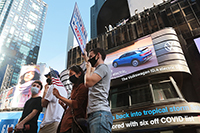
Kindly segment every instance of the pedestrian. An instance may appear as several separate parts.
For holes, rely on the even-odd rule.
[[[42,89],[42,82],[38,80],[37,80],[33,82],[31,86],[31,91],[32,95],[30,99],[25,102],[27,103],[25,103],[23,111],[22,116],[19,121],[15,128],[17,129],[15,130],[19,130],[23,129],[26,124],[30,125],[30,129],[26,131],[23,132],[26,133],[37,133],[38,125],[37,127],[37,122],[40,112],[42,111],[41,100],[42,99],[38,94]]]
[[[60,104],[59,105],[58,100],[53,94],[53,88],[55,88],[56,87],[59,92],[63,97],[67,97],[67,92],[63,85],[63,87],[62,87],[54,85],[52,81],[52,72],[59,78],[59,74],[58,71],[54,70],[51,71],[47,74],[44,76],[47,77],[47,82],[48,82],[45,86],[45,88],[42,99],[42,106],[47,108],[44,114],[44,117],[40,126],[40,128],[39,133],[56,133],[57,129],[63,114],[64,110]]]
[[[88,59],[87,54],[86,50],[83,56],[86,62],[88,63],[86,65],[85,84],[88,88],[89,86],[88,101],[88,106],[87,110],[90,133],[110,133],[111,131],[113,121],[113,117],[112,116],[111,111],[108,100],[109,92],[110,88],[111,72],[110,68],[104,63],[105,57],[106,59],[106,54],[104,50],[100,48],[95,48],[89,51],[89,57]]]
[[[76,125],[78,124],[76,120],[79,118],[86,118],[86,113],[88,98],[88,89],[84,84],[84,73],[81,67],[77,65],[76,65],[69,68],[69,80],[73,83],[73,87],[71,95],[71,100],[67,99],[66,97],[62,97],[59,93],[57,89],[54,88],[53,93],[60,101],[61,105],[65,105],[63,106],[66,110],[60,124],[60,128],[58,130],[59,133],[72,133],[70,132],[77,133],[82,133],[81,129],[82,131],[83,129],[85,133],[86,133],[85,128],[82,127],[80,130],[79,126],[82,126],[80,125]],[[68,105],[68,109],[67,107]],[[74,116],[74,120],[73,118]]]

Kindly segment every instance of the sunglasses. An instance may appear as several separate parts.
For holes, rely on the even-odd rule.
[[[34,87],[40,88],[40,85],[36,84],[31,85]]]

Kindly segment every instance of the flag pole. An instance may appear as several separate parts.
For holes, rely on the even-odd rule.
[[[49,66],[50,69],[50,76],[51,76],[51,78],[52,78],[52,74],[51,73],[53,69]],[[53,81],[52,81],[52,84],[53,84],[53,88],[54,88],[54,84]],[[52,80],[52,79],[51,79]]]

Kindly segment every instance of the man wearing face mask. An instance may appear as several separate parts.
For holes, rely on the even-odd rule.
[[[83,56],[86,62],[87,62],[86,67],[87,68],[85,76],[85,84],[88,88],[89,86],[88,101],[88,105],[87,110],[89,127],[90,133],[110,133],[111,131],[113,120],[108,100],[110,86],[111,72],[110,68],[105,64],[104,65],[104,61],[106,57],[105,51],[103,49],[99,48],[95,48],[89,51],[89,57],[88,59],[87,54],[86,50]]]
[[[53,95],[53,90],[55,86],[63,97],[67,97],[67,92],[65,88],[63,87],[57,87],[52,84],[52,80],[51,73],[50,71],[49,73],[45,75],[47,83],[45,86],[45,88],[42,99],[42,107],[46,107],[46,110],[44,114],[44,117],[40,126],[40,130],[39,133],[56,133],[58,126],[63,114],[64,110],[60,104],[59,103],[57,98]],[[58,71],[54,70],[54,72],[59,78],[59,74]]]
[[[41,81],[37,80],[33,82],[31,86],[31,90],[32,96],[29,100],[26,101],[23,111],[22,116],[19,121],[15,128],[18,130],[19,130],[23,129],[26,124],[30,125],[30,130],[24,131],[24,133],[37,133],[37,129],[38,129],[37,123],[38,117],[41,111],[42,111],[41,100],[42,99],[38,94],[42,89],[42,85]]]

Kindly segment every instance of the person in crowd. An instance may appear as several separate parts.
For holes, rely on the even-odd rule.
[[[58,100],[53,94],[53,88],[56,87],[59,92],[63,97],[67,97],[67,92],[63,85],[63,87],[59,87],[53,84],[52,79],[51,72],[50,72],[44,76],[48,77],[47,78],[47,85],[45,85],[45,88],[42,99],[42,107],[46,107],[46,110],[44,114],[44,117],[40,126],[40,128],[39,133],[56,133],[57,129],[58,126],[62,117],[64,110],[60,104],[59,105]],[[59,77],[59,75],[58,71],[54,70],[53,70],[55,74]]]
[[[15,127],[17,131],[22,130],[20,129],[24,129],[24,127],[26,124],[30,125],[30,129],[26,131],[23,132],[26,133],[37,133],[38,125],[37,127],[37,122],[40,112],[42,111],[41,100],[42,99],[38,94],[42,89],[43,88],[42,83],[41,81],[37,80],[33,82],[31,86],[31,91],[32,95],[30,99],[26,101],[23,111],[22,116],[19,121],[17,125],[16,123],[16,127]]]
[[[106,54],[104,50],[100,48],[95,48],[89,51],[89,57],[88,59],[87,54],[86,50],[83,56],[86,62],[88,63],[86,65],[85,84],[88,88],[89,86],[88,101],[88,106],[87,111],[88,117],[88,121],[90,132],[91,133],[110,133],[113,121],[113,117],[112,116],[111,111],[108,100],[109,92],[110,88],[111,72],[110,68],[104,63],[105,57],[106,59]]]
[[[84,86],[84,73],[81,67],[77,65],[70,67],[69,70],[69,80],[73,83],[73,87],[71,95],[71,100],[67,99],[67,98],[60,95],[57,89],[54,88],[53,93],[60,101],[60,104],[63,105],[64,109],[66,110],[61,121],[60,126],[58,130],[58,132],[63,133],[72,133],[70,132],[78,133],[82,133],[81,129],[85,131],[82,127],[80,130],[77,124],[79,124],[75,122],[73,118],[74,117],[77,119],[80,118],[86,118],[86,113],[88,98],[88,88]],[[69,106],[68,107],[68,108],[65,107]],[[72,113],[73,110],[73,114]],[[74,116],[72,115],[74,114]]]

